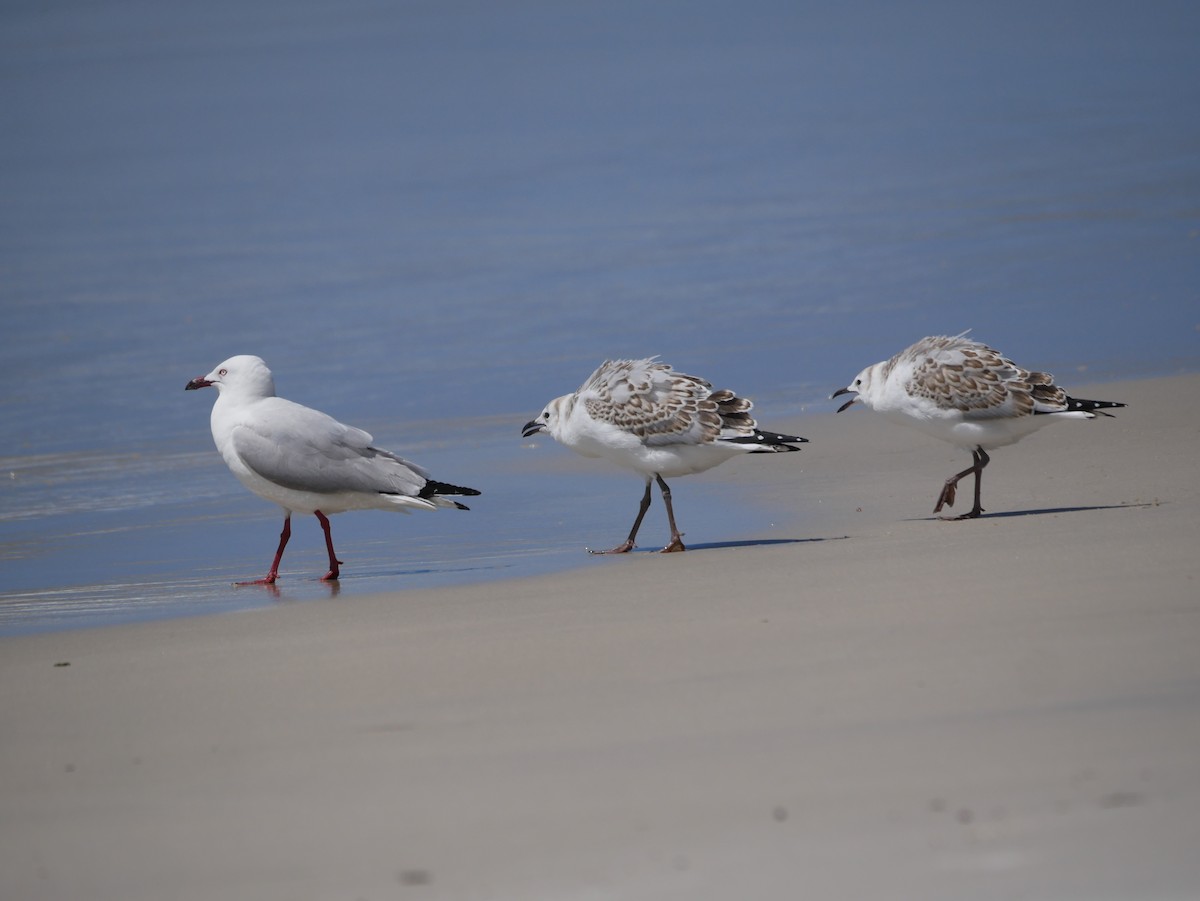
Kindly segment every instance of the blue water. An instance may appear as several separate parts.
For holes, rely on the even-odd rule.
[[[967,329],[1018,359],[1079,381],[1200,369],[1200,6],[1192,2],[716,2],[299,2],[114,0],[3,5],[0,9],[0,435],[0,632],[69,627],[596,565],[579,548],[623,537],[641,486],[544,443],[530,449],[517,431],[551,397],[573,389],[603,357],[655,355],[755,398],[762,422],[802,415],[860,369],[924,335]],[[278,594],[228,585],[266,570],[280,525],[278,511],[240,489],[213,450],[207,424],[211,393],[183,393],[183,384],[234,353],[259,353],[273,367],[280,393],[374,432],[379,443],[424,463],[441,479],[484,489],[470,513],[405,517],[361,512],[333,520],[345,574],[339,589],[313,581],[325,560],[314,520],[298,517]],[[685,492],[692,541],[734,542],[806,514],[732,503],[717,481],[690,480]]]

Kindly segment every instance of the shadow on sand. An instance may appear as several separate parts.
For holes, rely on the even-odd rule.
[[[729,548],[756,547],[813,543],[849,539],[849,535],[838,535],[821,538],[787,539],[769,539],[747,540],[686,544],[687,552]],[[661,548],[637,546],[631,553],[659,553]]]
[[[1004,511],[992,513],[984,512],[978,519],[982,520],[989,519],[1050,515],[1103,510],[1148,508],[1157,505],[1153,503],[1131,503],[1125,504],[1047,508],[1024,510]],[[959,521],[952,517],[929,516],[910,518],[904,521]]]

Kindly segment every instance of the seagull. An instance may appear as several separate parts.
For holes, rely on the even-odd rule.
[[[972,472],[975,476],[973,509],[951,519],[976,519],[984,512],[980,502],[980,475],[990,459],[986,451],[1014,443],[1051,422],[1072,419],[1093,419],[1109,408],[1125,407],[1124,403],[1075,399],[1054,383],[1053,375],[1023,369],[989,346],[966,337],[967,331],[955,337],[928,336],[887,360],[865,368],[848,386],[835,391],[830,399],[846,394],[856,395],[837,409],[839,413],[858,403],[972,452],[973,465],[946,480],[933,512],[954,504],[957,482]]]
[[[328,515],[356,509],[382,509],[404,512],[445,508],[469,509],[443,495],[476,496],[479,491],[432,480],[424,468],[374,446],[371,434],[343,424],[324,413],[276,396],[273,376],[261,357],[241,354],[224,361],[207,375],[187,382],[185,391],[214,386],[219,393],[211,412],[211,429],[216,447],[235,476],[253,493],[284,508],[284,524],[275,556],[267,576],[237,585],[273,584],[289,537],[292,512],[314,513],[323,529],[330,566],[322,581],[338,580],[340,563],[333,548]]]
[[[551,400],[539,416],[522,427],[524,438],[542,432],[583,456],[603,458],[640,474],[646,482],[637,517],[625,542],[607,551],[588,551],[597,554],[627,553],[635,547],[635,538],[651,500],[651,481],[658,482],[666,508],[672,537],[662,553],[686,550],[675,522],[669,488],[664,478],[702,472],[740,454],[799,451],[793,444],[805,443],[807,439],[758,430],[749,413],[752,403],[728,390],[714,390],[708,381],[678,372],[653,356],[642,360],[605,360],[576,392]]]

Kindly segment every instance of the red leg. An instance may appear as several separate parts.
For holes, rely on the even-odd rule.
[[[278,546],[270,569],[267,575],[263,578],[256,580],[236,582],[235,585],[272,585],[276,580],[280,563],[286,546],[290,538],[290,511],[285,516]]]
[[[331,536],[330,524],[328,519],[321,511],[317,510],[315,514],[319,521],[323,530],[329,559],[329,571],[322,577],[321,581],[333,581],[339,579],[339,564],[343,561],[339,561],[336,557]]]

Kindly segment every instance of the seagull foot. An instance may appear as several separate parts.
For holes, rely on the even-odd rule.
[[[681,539],[683,536],[674,536],[668,545],[661,550],[660,553],[666,553],[683,552],[687,550]]]
[[[256,580],[240,581],[233,583],[236,586],[250,586],[260,585],[269,586],[275,584],[277,576],[274,572],[264,577]]]
[[[953,506],[956,498],[956,482],[947,482],[940,494],[933,512],[938,513],[942,510],[944,506]]]
[[[981,514],[984,512],[982,508],[977,508],[957,516],[951,516],[937,517],[943,521],[960,521],[969,519],[980,518]]]
[[[627,541],[616,547],[606,550],[595,550],[587,548],[587,552],[592,555],[606,555],[628,553],[635,547],[633,541]]]

